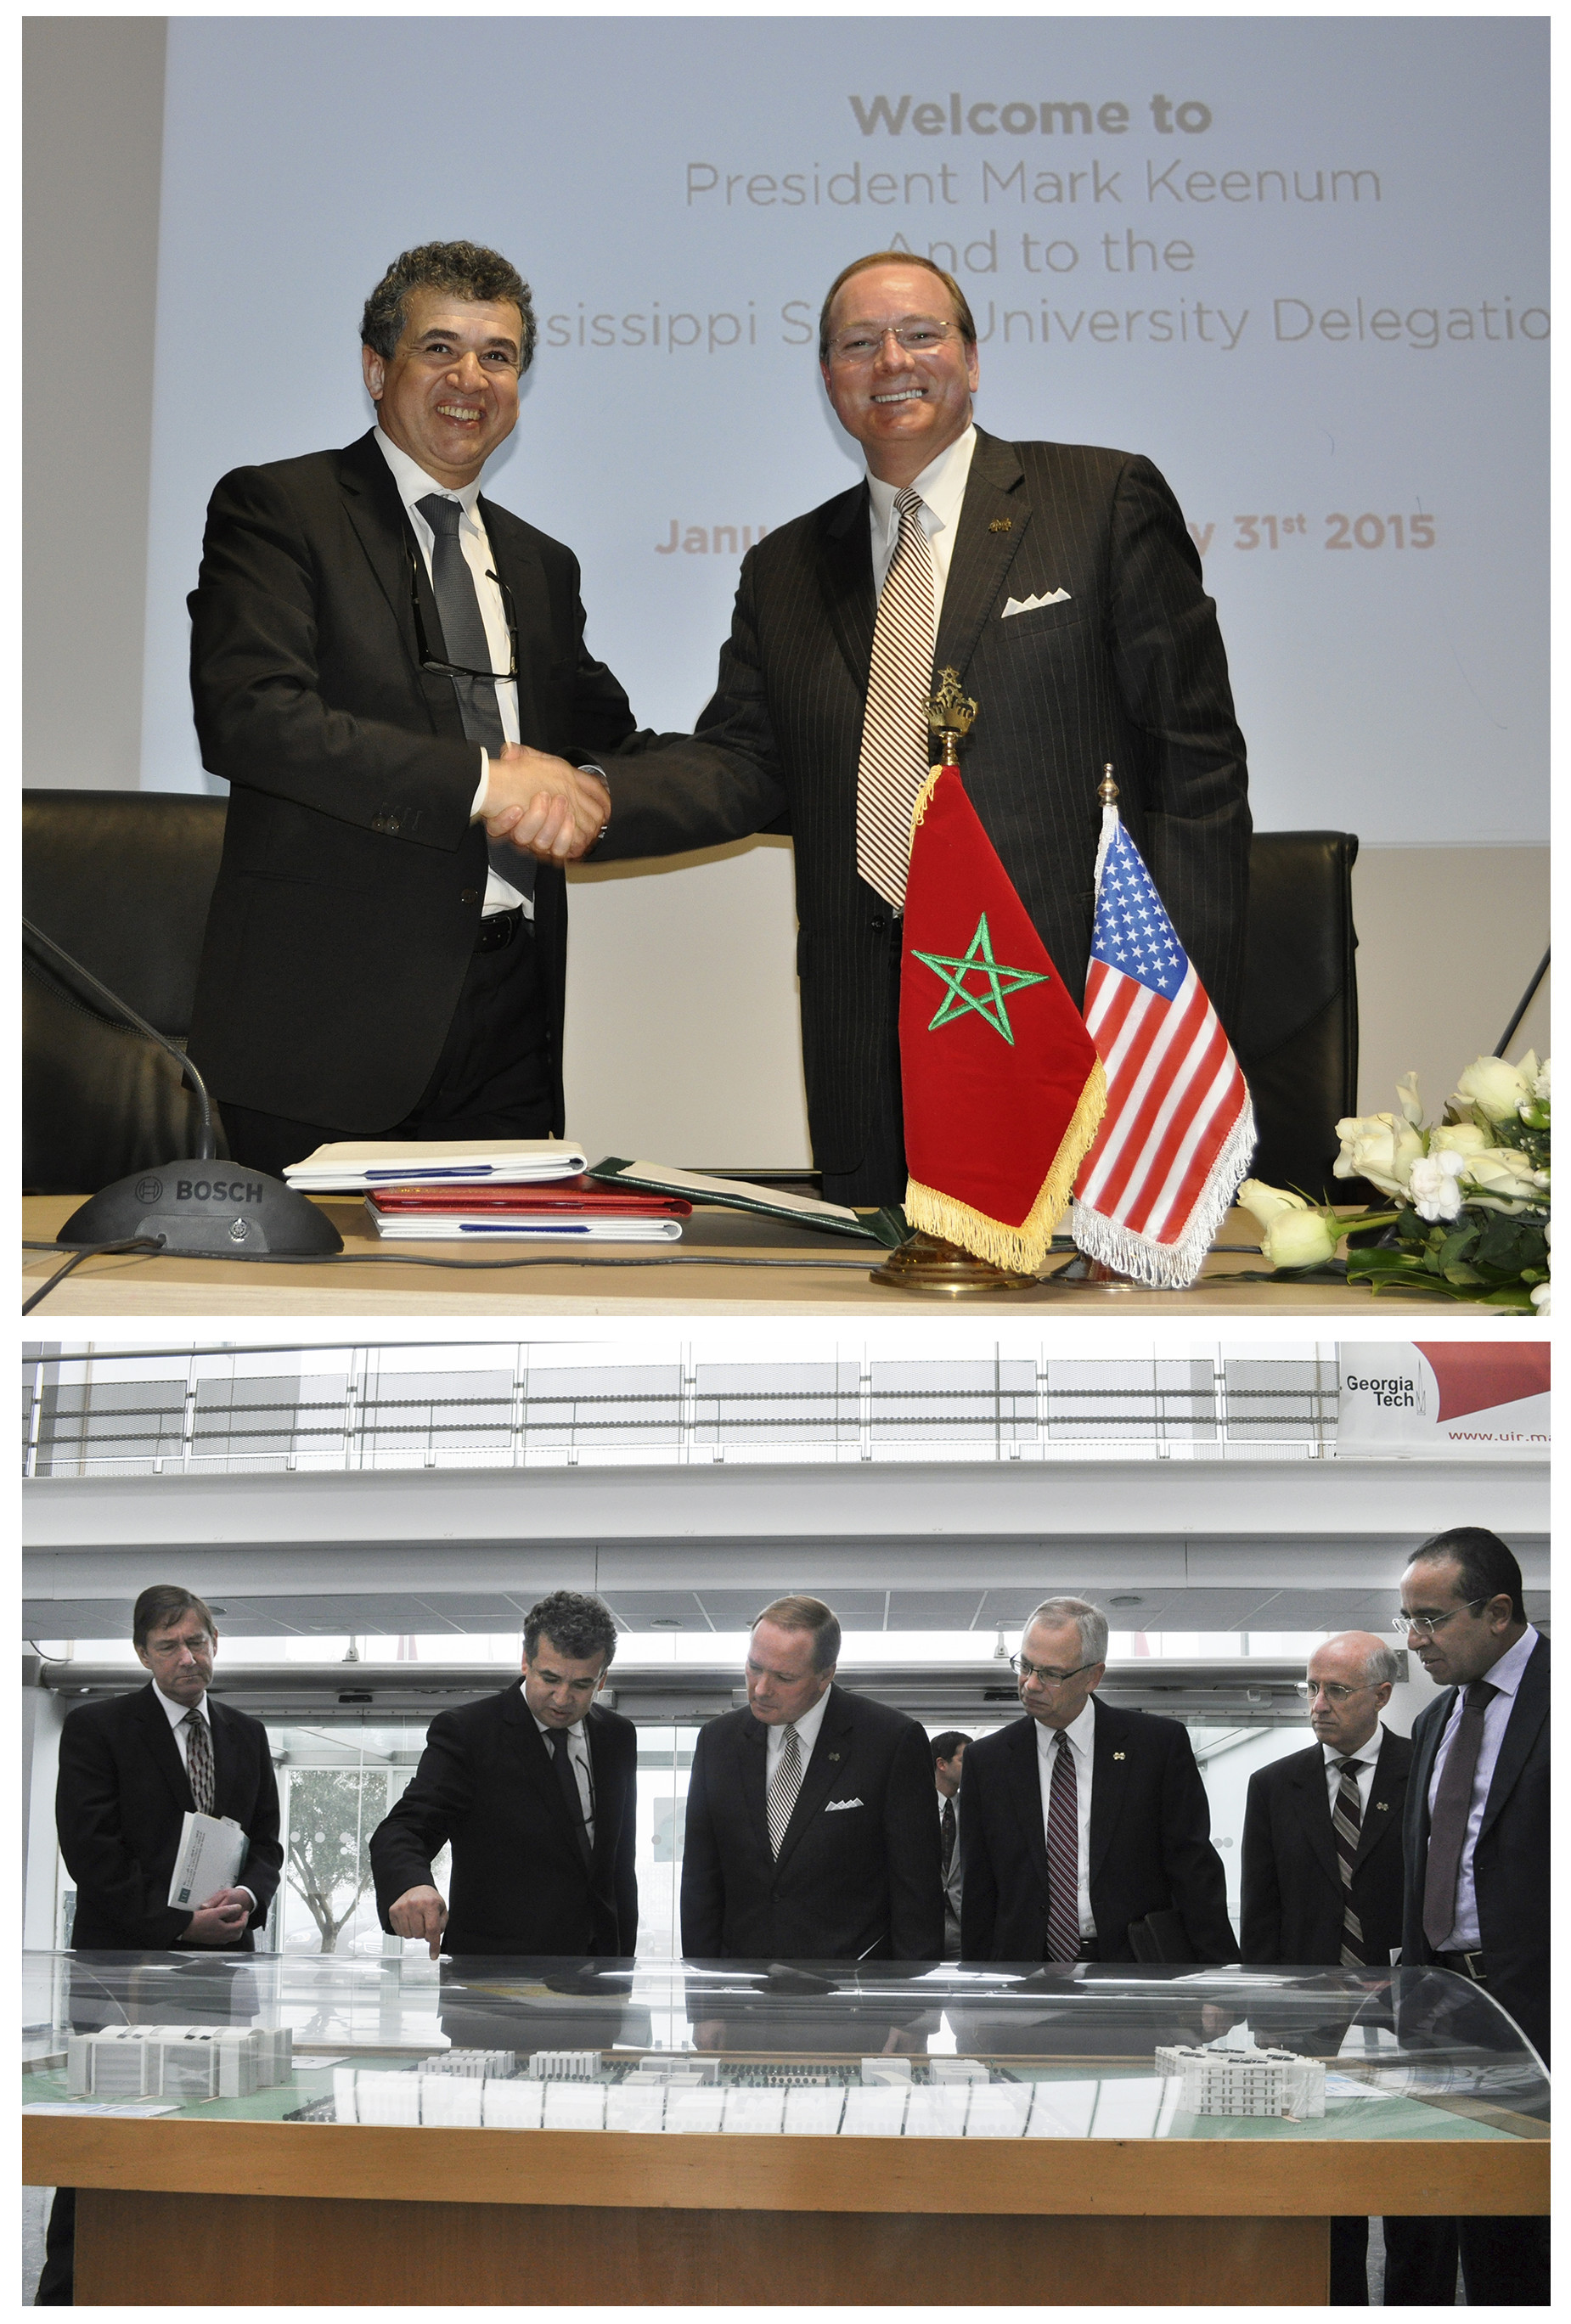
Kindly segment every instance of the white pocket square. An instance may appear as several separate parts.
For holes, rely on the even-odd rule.
[[[1012,597],[1007,600],[1003,612],[1004,618],[1026,613],[1039,608],[1070,600],[1070,593],[1060,587],[1050,594],[1036,595],[1021,600]]]
[[[825,1810],[826,1813],[863,1807],[865,1803],[859,1798],[827,1803]]]

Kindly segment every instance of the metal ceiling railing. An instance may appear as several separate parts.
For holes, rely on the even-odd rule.
[[[1315,1355],[1063,1360],[1046,1353],[960,1360],[596,1364],[541,1363],[531,1346],[492,1346],[445,1366],[433,1350],[419,1371],[376,1348],[78,1357],[38,1349],[23,1366],[23,1462],[27,1477],[605,1463],[1083,1458],[1114,1449],[1119,1457],[1316,1459],[1335,1452],[1336,1367]]]
[[[348,1728],[358,1722],[374,1728],[405,1720],[429,1720],[438,1711],[496,1692],[511,1675],[497,1665],[284,1664],[232,1667],[215,1677],[214,1692],[228,1704],[263,1720]],[[1175,1657],[1110,1661],[1098,1697],[1114,1707],[1163,1713],[1187,1723],[1243,1727],[1304,1723],[1305,1710],[1295,1686],[1303,1675],[1303,1660],[1252,1656],[1233,1658]],[[1007,1662],[843,1665],[836,1683],[929,1723],[1004,1721],[1020,1714],[1017,1692]],[[746,1702],[739,1669],[728,1664],[617,1665],[604,1701],[640,1725],[711,1720]],[[37,1663],[29,1661],[32,1683],[75,1700],[123,1694],[141,1674],[122,1665],[79,1662]]]

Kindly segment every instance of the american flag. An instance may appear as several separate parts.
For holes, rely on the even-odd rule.
[[[1077,1178],[1072,1233],[1083,1253],[1159,1288],[1184,1288],[1196,1280],[1211,1241],[1249,1167],[1256,1140],[1249,1091],[1218,1019],[1115,807],[1106,807],[1096,873],[1096,908],[1083,1014],[1106,1072],[1107,1104],[1100,1133]]]

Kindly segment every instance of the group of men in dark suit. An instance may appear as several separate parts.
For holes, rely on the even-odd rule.
[[[587,649],[572,554],[478,493],[482,467],[513,428],[536,335],[527,285],[498,254],[459,242],[405,251],[365,304],[361,356],[377,424],[350,447],[235,471],[213,493],[192,613],[192,688],[204,765],[230,783],[230,807],[189,1041],[222,1104],[236,1158],[274,1171],[332,1136],[474,1137],[559,1133],[567,859],[650,857],[788,826],[795,847],[803,1043],[813,1151],[831,1198],[875,1205],[904,1195],[897,1001],[910,810],[932,752],[924,708],[938,669],[952,667],[982,707],[965,765],[969,795],[1061,974],[1077,995],[1088,956],[1102,766],[1116,764],[1122,811],[1223,1019],[1239,999],[1250,826],[1243,758],[1213,603],[1177,501],[1149,460],[1114,450],[998,440],[975,428],[976,328],[958,282],[929,262],[886,251],[853,263],[832,286],[820,318],[820,374],[833,411],[866,458],[864,481],[766,538],[746,557],[716,692],[693,736],[636,733],[624,693]]]
[[[753,1625],[744,1667],[747,1704],[706,1724],[694,1747],[682,1862],[681,1950],[689,1960],[809,1960],[1122,1962],[1150,1957],[1223,1964],[1239,1959],[1199,1769],[1181,1723],[1102,1704],[1107,1618],[1081,1598],[1048,1599],[1029,1617],[1013,1665],[1023,1717],[979,1738],[926,1732],[906,1715],[836,1683],[841,1626],[827,1603],[796,1594],[769,1604]],[[1548,1643],[1527,1623],[1517,1561],[1493,1534],[1465,1527],[1424,1544],[1403,1576],[1401,1628],[1442,1693],[1404,1740],[1379,1724],[1398,1665],[1379,1638],[1345,1633],[1316,1651],[1307,1680],[1314,1746],[1258,1770],[1251,1784],[1243,1846],[1243,1960],[1371,1969],[1437,1964],[1485,1987],[1548,2056]],[[636,1728],[598,1702],[616,1650],[615,1619],[597,1598],[558,1591],[526,1616],[522,1676],[503,1692],[433,1720],[418,1771],[370,1841],[382,1926],[447,1954],[631,1958],[636,1950]],[[76,1950],[248,1951],[280,1878],[279,1805],[264,1728],[209,1695],[217,1627],[192,1592],[160,1586],[137,1600],[133,1642],[152,1683],[136,1694],[76,1708],[62,1729],[58,1815],[62,1856],[77,1885]],[[1387,2300],[1449,2301],[1459,2248],[1470,2301],[1526,2304],[1547,2297],[1547,2243],[1534,2220],[1387,2221]],[[237,1880],[187,1914],[166,1903],[182,1812],[230,1814],[248,1836]],[[1337,2223],[1334,2305],[1359,2300],[1364,2221]],[[61,2190],[41,2302],[69,2298],[69,2190]],[[433,1883],[433,1861],[451,1845],[450,1906]]]

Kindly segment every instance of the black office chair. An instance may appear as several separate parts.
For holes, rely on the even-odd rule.
[[[1359,845],[1356,835],[1335,831],[1257,832],[1252,838],[1244,992],[1241,1021],[1234,1028],[1236,1051],[1253,1095],[1260,1139],[1251,1174],[1270,1185],[1297,1189],[1313,1199],[1354,1204],[1369,1196],[1363,1181],[1335,1180],[1330,1170],[1339,1150],[1335,1122],[1356,1111],[1359,1034],[1351,873]]]
[[[204,927],[221,851],[226,801],[218,798],[120,790],[33,789],[23,792],[23,914],[158,1028],[183,1045],[189,1028]],[[174,1060],[135,1029],[116,1020],[56,959],[23,938],[23,1187],[26,1192],[80,1194],[195,1149],[199,1110]],[[215,1111],[218,1153],[229,1152]]]

